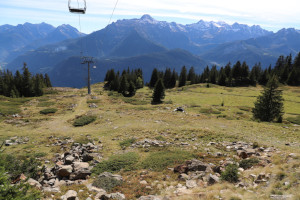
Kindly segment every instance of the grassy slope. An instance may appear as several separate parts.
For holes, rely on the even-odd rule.
[[[38,152],[45,152],[48,159],[52,158],[54,153],[60,150],[55,147],[49,146],[49,136],[66,137],[71,137],[78,140],[84,136],[89,135],[96,140],[101,139],[104,149],[102,153],[105,159],[112,154],[123,152],[118,141],[134,137],[138,140],[145,138],[154,138],[161,135],[169,141],[175,140],[182,142],[188,142],[199,149],[193,150],[190,145],[184,149],[198,153],[203,151],[209,141],[236,141],[257,142],[261,145],[273,146],[287,153],[294,152],[300,153],[300,127],[287,123],[280,124],[270,123],[259,123],[251,120],[251,109],[262,88],[258,87],[230,88],[215,86],[207,89],[204,84],[172,89],[166,92],[165,103],[160,105],[151,105],[151,90],[144,88],[138,91],[134,98],[124,98],[115,93],[107,92],[102,89],[103,84],[97,84],[92,87],[93,94],[100,100],[91,100],[85,95],[86,89],[79,90],[75,89],[60,89],[59,93],[22,101],[20,108],[23,119],[14,119],[9,124],[2,119],[0,123],[0,139],[5,139],[14,136],[27,136],[31,139],[29,144],[8,147],[5,152],[20,154]],[[299,115],[300,111],[300,87],[284,87],[284,101],[285,113],[284,118]],[[83,127],[73,127],[72,122],[76,116],[84,114],[92,114],[97,116],[96,122]],[[42,115],[38,112],[46,107],[57,108],[58,112],[52,115]],[[183,106],[187,113],[178,113],[172,111],[179,106]],[[89,108],[87,102],[96,102],[99,108]],[[235,190],[246,197],[247,193],[228,186],[231,190]],[[0,109],[6,106],[11,106],[3,101],[0,105]],[[75,108],[69,110],[70,104],[78,104]],[[142,157],[147,156],[146,152],[138,152]],[[223,186],[213,186],[213,189],[219,190],[219,187],[227,187]],[[286,146],[285,143],[294,143],[290,146]],[[20,120],[27,123],[16,123]],[[225,106],[220,106],[223,101]],[[190,140],[195,137],[195,141]]]

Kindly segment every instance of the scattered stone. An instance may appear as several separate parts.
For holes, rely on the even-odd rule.
[[[185,110],[181,107],[177,107],[179,108],[174,109],[174,112],[185,112]]]
[[[197,183],[196,180],[186,180],[186,187],[190,189],[190,188],[194,188],[197,187]]]
[[[139,182],[141,183],[139,184],[143,185],[147,185],[148,184],[147,181],[143,180]]]
[[[31,178],[29,178],[27,182],[28,184],[37,188],[38,189],[42,189],[42,185],[37,181]]]
[[[150,195],[146,196],[142,196],[137,200],[162,200],[162,198],[158,196]]]
[[[208,179],[208,184],[211,185],[212,185],[219,182],[220,180],[218,179],[220,178],[215,175],[209,174]]]
[[[77,192],[73,190],[68,190],[66,194],[61,197],[62,200],[76,200],[79,198],[77,196]]]
[[[293,198],[295,196],[291,195],[270,195],[270,199],[275,200],[289,200]]]
[[[95,103],[91,103],[90,105],[89,103],[89,108],[98,108],[98,107]]]

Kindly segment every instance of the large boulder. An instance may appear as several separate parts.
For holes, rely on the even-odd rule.
[[[210,165],[202,162],[202,161],[195,159],[191,160],[186,162],[187,166],[186,170],[189,171],[201,171],[210,172],[212,171]]]
[[[71,172],[72,174],[73,168],[71,165],[62,165],[60,166],[59,167],[57,171],[57,176],[62,177],[66,177],[70,176]]]
[[[41,189],[42,187],[42,185],[37,181],[31,178],[29,178],[27,182],[28,184],[37,188],[37,189]]]

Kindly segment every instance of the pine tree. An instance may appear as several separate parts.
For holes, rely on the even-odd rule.
[[[178,87],[181,87],[186,85],[187,73],[186,67],[184,65],[181,70],[180,76],[179,79],[179,83]]]
[[[135,95],[136,91],[135,84],[131,81],[130,81],[128,89],[128,96],[131,97]]]
[[[268,81],[267,85],[260,96],[258,96],[256,103],[255,101],[255,106],[252,111],[253,113],[253,117],[262,121],[266,121],[268,122],[276,120],[278,121],[282,120],[283,110],[283,102],[282,91],[278,89],[279,85],[279,83],[276,76],[275,75]]]
[[[28,64],[24,63],[23,70],[22,80],[22,84],[23,88],[22,89],[22,93],[25,97],[29,97],[32,96],[33,91],[32,93],[33,87],[31,73],[29,71],[27,67],[27,65]]]
[[[218,84],[222,86],[226,86],[226,76],[225,71],[223,67],[221,67],[219,74],[218,80]]]
[[[127,76],[126,73],[122,75],[121,78],[120,84],[118,92],[123,94],[125,96],[128,90],[129,86],[129,84],[127,80]]]
[[[43,88],[42,90],[43,86],[43,78],[41,81],[41,77],[37,74],[34,79],[34,96],[42,96],[43,94]]]
[[[44,80],[46,88],[47,87],[52,87],[52,86],[49,75],[46,73],[45,76]]]
[[[152,88],[154,87],[156,83],[159,78],[159,76],[158,71],[155,67],[152,72],[151,78],[149,83],[149,87]]]
[[[165,90],[162,79],[159,79],[155,85],[152,97],[152,104],[157,104],[162,102],[162,98],[163,100],[165,96]]]
[[[176,79],[177,76],[177,74],[174,68],[173,70],[170,82],[169,88],[174,88],[176,85],[177,77]]]
[[[187,78],[188,81],[190,81],[190,84],[195,84],[196,80],[195,81],[196,77],[195,71],[193,66],[192,66],[189,71]]]
[[[163,80],[165,88],[169,88],[167,89],[171,88],[171,81],[172,73],[170,68],[166,68],[163,78]]]
[[[209,82],[213,84],[216,84],[218,75],[218,72],[216,66],[217,65],[213,65],[210,71],[209,78]]]

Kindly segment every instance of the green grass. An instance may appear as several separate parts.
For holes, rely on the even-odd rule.
[[[194,155],[189,152],[185,151],[160,151],[158,152],[152,152],[146,159],[142,161],[141,166],[144,169],[151,169],[156,171],[160,171],[165,170],[167,167],[171,167],[177,164],[180,164],[187,160],[192,159]]]
[[[136,169],[136,165],[139,159],[138,153],[130,152],[124,154],[114,155],[108,158],[108,160],[103,161],[96,165],[92,170],[93,173],[98,174],[105,172],[111,172],[113,173],[118,172],[121,170],[128,171]]]
[[[295,117],[288,117],[286,120],[292,123],[300,125],[300,115],[299,115]]]
[[[240,160],[239,166],[244,169],[246,170],[247,169],[251,168],[253,166],[257,165],[259,162],[260,161],[256,158],[252,158],[248,159],[245,159],[241,161]]]
[[[82,126],[88,125],[89,124],[95,121],[98,118],[95,116],[88,116],[84,115],[82,116],[81,116],[75,119],[73,123],[73,126],[77,127]]]
[[[46,108],[48,109],[44,109],[40,111],[40,114],[45,114],[43,115],[49,114],[53,114],[57,112],[57,109],[55,108]]]
[[[128,147],[133,144],[136,140],[135,138],[130,138],[125,140],[124,140],[120,142],[119,143],[119,144],[121,147],[122,148],[126,149],[124,148]]]
[[[10,115],[20,113],[21,111],[20,107],[25,103],[31,100],[31,98],[10,98],[2,96],[0,96],[0,113],[3,115]]]
[[[49,107],[55,105],[55,102],[43,101],[42,101],[38,103],[37,107]]]

